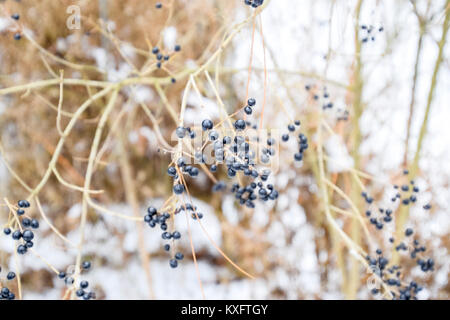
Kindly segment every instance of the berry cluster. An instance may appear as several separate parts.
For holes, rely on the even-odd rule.
[[[264,0],[244,0],[244,2],[245,4],[254,8],[256,8],[260,6],[264,3]]]
[[[379,248],[376,252],[377,256],[376,258],[368,256],[366,258],[370,266],[376,273],[384,283],[392,289],[391,293],[394,298],[402,300],[417,299],[417,293],[423,289],[414,280],[406,284],[402,279],[402,267],[399,265],[389,265],[389,259],[381,254],[383,253]],[[393,244],[396,251],[401,252],[408,252],[410,259],[414,260],[423,272],[433,271],[434,261],[432,258],[426,258],[422,256],[426,252],[426,247],[421,245],[418,239],[413,239],[414,230],[411,228],[406,228],[404,234],[406,240],[395,244],[395,239],[391,236],[388,241]],[[387,208],[379,207],[378,210],[367,210],[366,215],[369,219],[371,224],[379,230],[383,229],[384,224],[389,223],[393,220],[395,213],[393,208]],[[395,190],[400,190],[391,201],[396,203],[397,199],[403,199],[400,204],[408,205],[417,201],[417,195],[420,189],[415,185],[413,180],[408,184],[404,184],[400,186],[394,185]],[[368,205],[372,205],[374,200],[364,191],[362,195]],[[380,289],[372,289],[372,294],[378,294]],[[427,210],[431,208],[428,203],[423,209]],[[404,175],[408,175],[408,171],[404,170]]]
[[[260,137],[252,136],[248,128],[257,129],[257,125],[243,119],[239,119],[232,122],[231,134],[227,135],[226,131],[217,129],[220,125],[215,126],[211,119],[202,119],[201,126],[201,148],[197,149],[193,157],[199,164],[207,164],[210,172],[215,173],[222,167],[229,179],[233,179],[239,176],[239,182],[234,182],[230,189],[240,205],[244,205],[249,208],[255,208],[255,200],[268,201],[277,199],[279,194],[274,185],[268,182],[271,170],[266,167],[260,168],[256,164],[257,152],[255,145],[261,146],[258,159],[265,166],[270,162],[270,158],[276,154],[275,147],[277,141],[270,133],[264,145],[260,145]],[[166,212],[168,207],[160,208],[160,214],[155,207],[150,207],[143,220],[153,229],[158,223],[162,231],[162,239],[167,240],[176,240],[180,238],[180,233],[176,231],[168,232],[167,220],[182,211],[188,212],[194,220],[202,219],[203,214],[198,212],[196,207],[192,204],[183,202],[183,205],[174,209],[174,205]],[[188,164],[188,159],[180,155],[168,168],[167,173],[173,180],[173,194],[182,196],[186,191],[186,184],[185,175],[191,178],[196,178],[199,174],[199,169],[193,164]],[[287,126],[288,132],[281,137],[282,141],[288,141],[290,134],[298,135],[298,151],[294,156],[294,160],[298,162],[302,161],[304,152],[308,147],[308,140],[304,134],[297,132],[301,122],[297,120]],[[196,132],[194,128],[179,126],[175,131],[176,136],[180,139],[188,138],[193,139],[197,138]],[[246,105],[242,109],[246,115],[251,116],[257,101],[253,98],[249,98]],[[228,189],[225,181],[220,180],[211,187],[213,192],[225,191]],[[171,267],[176,267],[178,263],[184,256],[180,253],[175,253],[172,249],[172,257],[169,262]],[[210,146],[212,160],[205,155],[203,150]],[[164,249],[169,252],[171,244],[164,244]]]
[[[390,199],[394,204],[399,199],[401,199],[401,204],[406,206],[417,201],[417,196],[420,190],[416,185],[415,187],[415,183],[412,179],[409,184],[404,184],[400,186],[394,184],[394,189],[398,190],[395,196]],[[369,219],[370,223],[378,229],[382,229],[385,223],[390,223],[393,219],[392,215],[394,210],[391,208],[387,208],[379,207],[378,212],[371,210],[366,210],[366,215]],[[373,198],[368,195],[367,192],[362,192],[361,194],[367,204],[370,205],[373,203]],[[428,211],[431,207],[431,205],[427,204],[423,208]],[[408,170],[404,170],[404,175],[408,174]]]
[[[95,292],[91,291],[87,291],[88,285],[89,287],[89,282],[84,280],[81,280],[78,286],[75,291],[75,295],[80,298],[87,300],[95,299],[97,297],[96,296]],[[68,273],[62,271],[58,274],[58,278],[64,280],[64,281],[67,286],[71,286],[74,284],[75,280],[72,274],[66,274]],[[83,271],[88,271],[91,267],[91,262],[87,261],[83,261],[81,266]]]
[[[234,122],[233,126],[236,131],[234,137],[226,135],[221,136],[217,131],[213,130],[213,123],[207,119],[202,122],[202,130],[209,132],[209,139],[213,145],[214,154],[216,162],[210,166],[210,170],[215,173],[218,169],[218,164],[225,164],[228,178],[232,179],[241,172],[248,180],[246,184],[243,180],[241,186],[238,182],[233,184],[231,190],[241,205],[245,205],[250,208],[255,208],[254,200],[258,198],[263,201],[274,200],[278,197],[278,193],[274,188],[272,184],[266,184],[271,172],[269,169],[257,170],[255,160],[257,154],[253,147],[253,141],[260,142],[258,137],[249,137],[245,135],[246,128],[249,127],[256,129],[256,125],[252,125],[250,121],[239,119]],[[265,143],[268,144],[261,149],[259,160],[264,164],[268,164],[271,157],[275,155],[275,150],[273,147],[277,141],[270,135]],[[249,98],[246,105],[243,109],[246,115],[251,115],[256,104],[255,98]],[[213,192],[224,191],[227,187],[225,182],[220,181],[213,186]]]
[[[320,95],[315,89],[312,85],[308,84],[306,85],[305,86],[305,90],[309,92],[313,100],[318,101],[320,100],[322,107],[323,110],[329,110],[333,109],[334,105],[334,104],[331,99],[326,87],[323,88],[323,91]],[[337,110],[337,120],[340,121],[344,121],[348,120],[348,116],[349,114],[348,110],[341,110],[339,107]]]
[[[403,275],[401,269],[403,268],[399,265],[393,265],[389,266],[389,260],[382,255],[382,251],[379,249],[376,251],[378,258],[366,257],[366,258],[371,268],[376,271],[377,274],[384,283],[392,289],[391,293],[394,299],[406,300],[417,299],[417,295],[423,288],[414,281],[406,282],[401,279]],[[420,266],[421,271],[426,272],[434,270],[434,260],[431,258],[420,257],[421,253],[426,251],[426,246],[420,246],[419,240],[415,239],[408,245],[402,242],[394,248],[398,251],[409,251],[411,259],[416,259],[416,263]],[[410,227],[405,230],[405,235],[409,240],[414,232]],[[378,294],[380,290],[376,289],[372,289],[372,294]],[[392,237],[389,242],[395,242]]]
[[[172,240],[172,246],[174,240],[180,240],[181,236],[180,232],[176,231],[170,232],[166,230],[168,229],[167,220],[172,216],[167,212],[159,213],[155,207],[150,206],[147,210],[147,214],[144,217],[144,221],[153,229],[158,223],[162,232],[162,239],[167,240]],[[177,251],[169,261],[169,265],[173,268],[176,268],[178,265],[178,261],[183,259],[184,255]],[[164,251],[170,251],[171,247],[168,243],[164,245]],[[191,205],[190,207],[191,211],[193,209]],[[179,212],[180,210],[176,211]],[[187,211],[187,205],[186,208]]]
[[[14,30],[13,38],[18,41],[19,40],[22,38],[22,35],[20,31],[15,31]],[[9,17],[12,19],[16,21],[18,21],[20,19],[20,15],[18,13],[14,13]],[[17,30],[17,28],[15,29]]]
[[[303,155],[304,151],[308,148],[308,141],[307,137],[302,133],[298,133],[298,152],[294,154],[294,160],[298,162],[302,161],[303,159]],[[300,126],[300,121],[295,119],[294,124],[289,124],[287,128],[288,128],[288,133],[283,134],[282,137],[282,141],[285,142],[289,140],[289,133],[295,134],[296,128]]]
[[[95,292],[91,291],[88,292],[86,291],[89,285],[88,281],[82,280],[84,281],[80,281],[79,286],[79,287],[75,292],[76,296],[85,300],[88,300],[95,299],[96,295],[95,296]]]
[[[214,123],[209,119],[204,119],[201,124],[201,128],[207,137],[206,141],[201,150],[195,153],[194,158],[199,163],[206,163],[208,159],[202,150],[208,146],[212,146],[215,161],[208,167],[212,173],[217,172],[219,165],[225,163],[227,175],[230,179],[234,177],[241,171],[246,176],[253,180],[258,179],[255,183],[255,187],[268,179],[271,171],[265,170],[259,173],[255,166],[256,151],[252,147],[253,142],[251,137],[246,136],[246,129],[249,127],[256,129],[256,125],[251,126],[251,122],[240,119],[236,120],[233,124],[233,135],[225,135],[214,129]],[[187,165],[187,159],[182,156],[176,160],[176,165],[168,168],[168,175],[174,178],[174,183],[173,192],[178,195],[182,194],[186,190],[178,173],[184,173],[195,179],[199,172],[199,169],[192,165]],[[272,147],[275,143],[275,139],[269,138],[267,141],[267,147],[262,148],[260,158],[261,162],[265,164],[269,163],[271,156],[275,155],[275,151]],[[192,139],[196,138],[195,131],[190,128],[179,127],[175,130],[178,138],[183,139],[187,134]],[[251,115],[256,102],[254,98],[250,98],[243,110],[247,115]],[[226,182],[220,181],[213,186],[213,192],[226,190]],[[240,199],[240,203],[247,203],[248,207],[253,207],[251,201],[255,199],[253,195],[245,200]],[[277,196],[275,191],[270,197],[261,196],[266,200]],[[246,187],[251,188],[251,183],[247,186],[242,186],[242,188]],[[234,188],[233,192],[238,190],[240,187]],[[258,137],[254,137],[254,141],[258,141]],[[260,194],[264,193],[263,189]]]
[[[156,60],[156,67],[160,70],[164,61],[168,61],[171,57],[170,54],[163,54],[158,46],[154,46],[156,47],[153,47],[152,52],[155,56]],[[163,5],[160,1],[155,4],[156,9],[160,9],[164,6]],[[181,46],[177,44],[174,48],[174,52],[178,52],[181,50]],[[170,82],[175,83],[176,79],[172,77]]]
[[[34,232],[30,229],[39,229],[39,222],[35,219],[31,219],[25,215],[25,209],[30,208],[30,203],[26,200],[20,200],[17,205],[16,212],[16,219],[11,220],[10,225],[4,228],[3,231],[5,235],[11,235],[12,239],[21,242],[17,247],[17,253],[21,254],[25,254],[29,248],[33,247]],[[12,227],[16,227],[15,229]]]
[[[160,51],[159,47],[155,46],[154,48],[153,46],[152,52],[155,56],[157,62],[156,65],[159,70],[162,66],[162,64],[164,61],[168,61],[170,58],[170,54],[164,54]],[[181,46],[179,45],[175,45],[174,50],[175,52],[179,52],[181,50]],[[175,82],[174,79],[172,79],[172,82]]]
[[[368,261],[369,265],[386,285],[390,288],[392,288],[391,293],[394,300],[404,300],[417,299],[417,295],[423,288],[414,281],[406,282],[401,280],[402,274],[401,267],[397,265],[393,265],[388,268],[389,260],[383,256],[382,252],[379,248],[376,252],[377,256],[373,257],[367,256],[366,259]],[[372,294],[376,295],[381,291],[375,288],[371,290]]]
[[[197,207],[193,205],[190,203],[186,203],[186,204],[181,206],[176,209],[174,213],[177,214],[183,211],[189,212],[193,220],[197,220],[197,216],[199,220],[203,218],[203,214],[197,211]]]
[[[397,201],[397,199],[401,199],[401,203],[404,205],[408,205],[417,201],[417,195],[420,191],[413,180],[411,180],[408,186],[408,184],[404,184],[400,186],[394,184],[394,188],[400,191],[396,193],[396,195],[391,199],[392,203]],[[423,207],[426,211],[432,207],[428,204]],[[408,170],[404,170],[404,175],[408,174]]]
[[[5,279],[1,278],[0,279],[1,284],[2,282],[2,287],[0,293],[0,300],[13,300],[15,299],[15,295],[7,286],[3,286],[3,285],[6,281],[10,281],[16,278],[16,274],[14,272],[10,271],[11,272],[8,272]],[[2,272],[2,268],[0,266],[0,273]]]
[[[379,34],[380,33],[383,32],[384,28],[381,26],[377,28],[376,28],[372,25],[366,26],[368,25],[363,25],[361,26],[362,34],[362,42],[365,43],[366,43],[370,41],[375,41],[375,33],[377,30]]]

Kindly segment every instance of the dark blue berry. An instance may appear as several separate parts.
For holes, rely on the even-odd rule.
[[[207,119],[206,119],[202,121],[202,128],[204,131],[209,130],[213,128],[213,122],[211,120]]]
[[[182,194],[184,191],[184,186],[181,184],[176,184],[173,188],[173,192],[176,194]]]
[[[168,175],[174,177],[177,173],[176,168],[172,166],[170,167],[169,167],[167,171]]]
[[[181,236],[180,232],[176,231],[174,231],[172,235],[174,239],[180,239],[181,237]]]
[[[31,219],[27,218],[23,218],[25,219],[22,219],[22,225],[25,227],[30,227],[31,225]]]
[[[27,247],[23,245],[19,245],[17,248],[17,253],[21,254],[25,254],[27,251]]]
[[[175,259],[170,259],[169,263],[170,265],[170,267],[175,268],[178,266],[178,261]]]
[[[22,233],[18,230],[17,230],[12,233],[12,237],[14,240],[18,240],[22,237]]]
[[[30,230],[25,230],[22,235],[22,238],[26,241],[31,241],[34,237],[34,233]]]
[[[18,206],[21,208],[27,208],[31,205],[30,204],[27,200],[19,200],[18,202]]]
[[[84,261],[82,264],[82,268],[86,270],[90,269],[91,265],[91,262],[87,261]]]
[[[34,219],[32,219],[31,222],[31,226],[33,229],[37,229],[39,228],[39,224],[38,220]]]
[[[236,130],[244,130],[246,126],[246,124],[244,120],[240,119],[238,120],[234,123],[234,125]]]
[[[79,289],[76,291],[76,295],[79,297],[82,297],[85,293],[83,289]]]
[[[182,253],[178,252],[175,254],[175,259],[178,260],[183,260],[184,256]]]
[[[295,161],[302,161],[303,157],[302,153],[295,153],[294,156]]]
[[[176,134],[179,139],[180,137],[180,139],[185,137],[186,133],[186,129],[183,127],[177,127],[176,130]]]

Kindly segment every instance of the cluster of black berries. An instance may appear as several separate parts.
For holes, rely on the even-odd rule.
[[[95,292],[91,291],[88,292],[87,289],[89,285],[88,281],[83,280],[79,282],[79,287],[75,292],[76,296],[85,300],[88,300],[95,299],[96,295],[95,296]]]
[[[408,184],[404,184],[400,186],[394,184],[394,189],[399,190],[394,197],[390,198],[392,202],[396,202],[400,198],[402,205],[408,205],[417,201],[417,196],[420,190],[416,185],[414,181],[410,181],[409,186]],[[384,223],[388,223],[392,221],[393,210],[389,208],[385,208],[379,207],[377,213],[371,210],[366,210],[366,215],[369,219],[371,224],[375,226],[376,228],[382,230]],[[373,203],[373,198],[368,195],[366,191],[361,194],[365,201],[369,205]],[[431,205],[427,204],[423,208],[428,211],[431,207]],[[404,175],[408,175],[408,171],[404,170]]]
[[[273,185],[271,184],[264,185],[263,182],[252,182],[247,185],[242,187],[237,183],[233,184],[231,192],[235,193],[236,200],[237,198],[240,204],[245,205],[250,208],[254,208],[255,206],[253,200],[256,200],[258,198],[263,201],[274,200],[278,199],[278,191],[274,189]],[[265,176],[261,174],[261,179],[265,179]]]
[[[212,144],[215,162],[210,167],[210,172],[217,172],[219,164],[225,164],[228,178],[233,178],[240,172],[250,180],[241,185],[237,183],[233,184],[231,191],[235,196],[241,205],[245,205],[250,208],[255,208],[254,200],[259,199],[263,201],[274,200],[278,198],[278,193],[272,184],[265,184],[272,171],[265,169],[260,171],[256,169],[255,162],[256,153],[252,145],[251,137],[247,137],[244,133],[247,127],[257,128],[257,125],[252,125],[250,121],[245,121],[241,119],[236,120],[233,125],[236,133],[234,136],[222,135],[214,129],[214,123],[209,119],[202,120],[202,129],[208,136],[205,146],[209,143]],[[267,145],[261,148],[260,161],[264,164],[270,163],[270,157],[275,155],[274,145],[276,144],[276,140],[270,135],[266,141]],[[295,161],[302,161],[304,152],[308,147],[308,140],[304,134],[298,133],[299,146],[298,151],[294,156]],[[185,191],[184,185],[176,181],[179,180],[176,167],[173,166],[168,168],[168,174],[174,178],[175,182],[173,190],[175,194],[181,194]],[[198,169],[192,166],[186,164],[184,157],[180,157],[176,164],[179,169],[193,177],[198,175]],[[188,133],[191,138],[195,138],[195,133],[189,128],[180,127],[176,129],[176,133],[179,138],[184,138]],[[288,125],[288,133],[282,136],[282,141],[288,141],[290,133],[294,134],[300,125],[300,121],[296,120],[293,124]],[[255,98],[249,98],[246,105],[243,110],[247,115],[251,115],[256,104]],[[228,188],[224,181],[219,181],[212,188],[212,192],[224,191]],[[205,154],[198,152],[194,156],[196,160],[202,163],[206,162]],[[260,138],[253,137],[258,143]]]
[[[15,32],[13,36],[14,38],[14,40],[19,40],[23,37],[22,36],[20,32]],[[11,18],[17,21],[18,20],[20,19],[20,15],[17,13],[15,13],[11,15]]]
[[[303,159],[303,155],[304,151],[308,148],[308,140],[306,136],[302,133],[298,133],[298,144],[299,144],[298,148],[298,152],[294,154],[294,160],[298,162],[302,161]],[[284,142],[288,141],[290,137],[289,135],[290,133],[294,134],[297,129],[300,125],[300,121],[295,119],[294,124],[289,124],[287,128],[288,128],[288,133],[283,134],[281,138],[282,138],[283,143]]]
[[[256,198],[262,201],[277,200],[278,192],[273,185],[267,182],[271,173],[270,169],[257,170],[255,161],[257,153],[253,146],[253,140],[260,142],[258,137],[250,137],[246,134],[248,128],[256,129],[257,125],[242,119],[233,122],[233,134],[227,135],[215,130],[213,121],[209,119],[204,119],[201,124],[203,148],[194,154],[195,160],[199,163],[205,164],[207,159],[202,149],[210,145],[215,162],[208,166],[211,172],[217,172],[220,165],[224,164],[228,178],[232,179],[240,173],[248,180],[242,180],[242,186],[239,182],[232,185],[231,190],[240,204],[254,209]],[[173,194],[180,195],[186,191],[183,177],[179,177],[184,174],[195,179],[199,173],[199,169],[193,165],[188,164],[186,157],[180,156],[173,165],[168,168],[167,174],[174,179],[173,188]],[[176,240],[180,238],[180,233],[176,231],[172,233],[168,232],[166,221],[171,215],[166,212],[159,215],[156,208],[150,207],[143,220],[152,228],[160,224],[163,239],[168,240],[172,239]],[[266,141],[267,145],[261,148],[260,161],[264,164],[270,163],[270,157],[274,156],[276,141],[270,134]],[[302,161],[304,152],[308,147],[308,140],[304,134],[298,132],[299,150],[294,156],[295,161]],[[193,219],[201,219],[204,215],[197,212],[197,208],[191,204],[186,204],[174,210],[174,215],[183,210],[188,211]],[[175,131],[177,138],[182,139],[188,136],[192,139],[196,138],[195,131],[188,127],[179,127]],[[296,120],[293,124],[288,125],[288,133],[282,136],[282,141],[289,141],[289,133],[294,134],[300,125],[300,121]],[[249,98],[243,110],[247,115],[251,115],[256,104],[255,98]],[[227,191],[227,184],[223,181],[218,181],[212,188],[212,192]],[[183,256],[180,252],[172,255],[170,262],[171,267],[177,267],[177,260],[181,260]],[[165,244],[165,249],[170,251],[170,244]],[[205,135],[207,141],[203,140]]]
[[[235,196],[241,205],[245,205],[250,208],[255,208],[254,200],[259,199],[263,201],[274,200],[278,197],[278,193],[271,184],[265,184],[272,172],[268,169],[264,169],[259,172],[256,168],[255,163],[256,152],[252,148],[252,141],[242,133],[249,127],[256,129],[257,125],[252,125],[250,121],[246,121],[239,119],[234,122],[234,128],[237,134],[233,137],[229,136],[220,136],[213,128],[213,123],[207,119],[202,122],[202,129],[209,132],[209,139],[213,145],[214,154],[216,162],[209,167],[212,172],[217,172],[217,164],[225,164],[228,178],[233,178],[240,172],[250,180],[242,185],[237,183],[233,184],[231,191]],[[271,157],[275,155],[275,150],[273,147],[276,142],[274,138],[270,137],[267,140],[267,146],[261,148],[260,161],[264,164],[268,164]],[[243,109],[247,115],[251,115],[256,102],[254,98],[249,98],[246,105]],[[225,182],[220,181],[213,186],[212,192],[225,191],[227,187]],[[260,138],[254,137],[258,143]]]
[[[3,286],[3,284],[0,292],[0,300],[13,300],[15,299],[15,295],[7,286]],[[2,284],[6,281],[10,281],[16,278],[16,274],[14,272],[10,271],[11,272],[8,272],[5,279],[0,278],[0,281]],[[0,273],[2,272],[2,268],[0,266]]]
[[[182,195],[185,190],[184,186],[175,166],[170,166],[167,171],[168,175],[172,177],[174,180],[173,192],[178,195]],[[191,165],[187,165],[186,163],[186,159],[184,157],[180,157],[177,162],[177,166],[182,173],[185,173],[194,178],[197,177],[197,176],[199,172],[198,168],[195,167]]]
[[[153,229],[158,223],[162,231],[162,239],[167,240],[180,240],[181,236],[180,232],[176,231],[170,232],[167,231],[168,227],[166,221],[170,218],[170,214],[166,212],[162,213],[158,213],[157,209],[151,206],[147,209],[147,213],[144,217],[144,221]],[[184,255],[177,251],[169,261],[169,265],[173,268],[176,268],[178,265],[178,261],[183,259]],[[164,244],[164,251],[170,251],[170,244]],[[192,206],[189,208],[192,210]]]
[[[372,269],[389,288],[392,288],[390,292],[394,300],[417,300],[417,295],[423,288],[414,281],[406,282],[401,280],[402,274],[401,267],[397,265],[393,265],[388,268],[389,260],[383,256],[382,252],[379,248],[376,252],[377,256],[373,257],[367,256],[366,258],[369,264]],[[381,291],[375,288],[371,290],[371,294],[377,295]]]
[[[339,114],[340,113],[338,117],[337,118],[338,121],[347,121],[349,116],[349,114],[348,110],[344,110],[338,109]]]
[[[322,105],[322,109],[324,110],[328,109],[332,109],[333,108],[333,104],[331,101],[330,96],[328,92],[326,87],[323,88],[322,101],[323,101]],[[314,100],[318,100],[319,97],[316,93],[314,96]]]
[[[370,223],[374,225],[377,229],[381,230],[383,228],[384,224],[384,223],[388,223],[392,221],[392,213],[393,213],[392,209],[387,209],[379,208],[378,212],[378,217],[373,217],[375,216],[371,213],[373,212],[369,210],[366,211],[366,216],[370,218]],[[370,201],[370,199],[372,198],[368,197]]]
[[[421,291],[424,287],[419,286],[415,281],[407,282],[402,281],[401,265],[393,265],[388,267],[389,263],[388,259],[382,255],[382,252],[379,248],[376,252],[379,258],[371,258],[370,256],[366,257],[369,264],[375,271],[382,281],[392,289],[391,293],[394,299],[404,300],[417,299],[417,293]],[[403,241],[394,248],[398,251],[409,251],[409,255],[412,260],[416,259],[416,262],[420,267],[423,272],[430,272],[434,270],[434,260],[431,258],[420,257],[421,253],[426,251],[426,247],[420,245],[419,241],[416,239],[407,245]],[[405,236],[409,239],[414,232],[410,227],[405,230]],[[380,290],[376,289],[372,289],[372,294],[378,294]],[[393,243],[394,239],[390,237],[390,242]]]
[[[254,8],[256,8],[262,5],[264,1],[265,0],[244,0],[244,2],[245,4]]]
[[[311,93],[314,100],[317,100],[315,101],[319,100],[320,97],[319,96],[317,93],[313,93],[311,89],[312,89],[312,86],[308,84],[306,85],[305,86],[305,90]]]
[[[97,298],[95,292],[91,291],[87,291],[88,285],[89,287],[89,282],[84,280],[81,280],[78,287],[75,292],[75,295],[80,298],[85,300],[89,300]],[[74,281],[75,281],[73,277],[65,272],[64,273],[63,271],[58,274],[58,278],[63,279],[65,283],[68,287],[69,286],[73,285]],[[87,261],[83,261],[81,265],[83,271],[88,271],[91,267],[91,262]]]
[[[421,257],[422,253],[426,251],[426,247],[421,245],[417,239],[414,239],[411,244],[406,244],[403,242],[401,242],[395,247],[396,251],[405,251],[409,252],[410,259],[416,259],[416,262],[420,267],[423,272],[434,271],[433,266],[434,268],[434,260],[431,258],[425,258]],[[415,232],[410,227],[405,230],[405,236],[409,237]],[[391,237],[390,242],[395,242]]]
[[[152,50],[152,52],[155,56],[157,61],[157,65],[156,63],[157,68],[161,68],[162,67],[162,63],[163,61],[167,61],[170,59],[170,55],[168,54],[163,55],[163,53],[161,53],[159,48],[156,45]],[[176,45],[174,49],[175,52],[177,52],[181,50],[181,46],[180,45]],[[175,82],[174,79],[172,79],[172,82]]]
[[[199,220],[203,218],[203,214],[197,211],[197,207],[193,205],[190,203],[186,203],[186,204],[181,206],[177,208],[176,209],[174,213],[177,214],[183,211],[189,212],[192,218],[192,219],[197,220],[197,216]]]
[[[365,214],[368,218],[371,224],[373,225],[379,230],[383,229],[384,225],[384,223],[388,223],[392,221],[392,213],[393,213],[392,209],[387,209],[379,207],[377,213],[371,210],[367,210]],[[372,204],[374,200],[371,196],[369,196],[367,192],[363,191],[361,194],[365,201],[368,205]]]
[[[395,190],[396,189],[400,191],[396,193],[396,195],[391,199],[392,203],[397,201],[397,199],[401,199],[401,203],[404,205],[408,205],[417,201],[417,195],[420,191],[413,180],[411,180],[408,186],[408,184],[404,184],[400,186],[396,185],[394,185]],[[431,206],[427,204],[423,208],[427,210],[431,208]],[[404,175],[408,175],[408,170],[404,170]]]
[[[329,110],[333,108],[334,106],[326,87],[323,88],[323,92],[320,96],[317,92],[313,92],[313,88],[310,84],[306,84],[308,85],[305,85],[305,89],[310,93],[312,98],[316,101],[322,100],[321,101],[323,110]],[[341,110],[339,107],[337,110],[337,120],[340,121],[344,121],[348,120],[348,116],[349,114],[348,110]]]
[[[263,201],[274,200],[278,199],[278,191],[273,188],[275,187],[271,184],[265,184],[270,174],[270,170],[266,169],[260,174],[255,170],[247,169],[247,165],[237,168],[237,166],[230,165],[228,174],[230,177],[230,170],[237,171],[242,170],[246,176],[250,177],[251,181],[246,185],[242,185],[242,186],[238,183],[234,183],[231,189],[231,193],[235,193],[235,197],[241,205],[245,205],[250,208],[255,208],[254,200],[259,199]]]
[[[251,115],[253,111],[252,107],[254,107],[256,103],[256,100],[253,98],[249,98],[247,102],[247,106],[245,106],[244,111],[247,115]]]
[[[197,177],[199,173],[199,169],[193,165],[188,165],[188,162],[186,158],[181,155],[177,160],[175,165],[168,167],[167,174],[174,179],[173,191],[176,195],[180,195],[184,193],[185,189],[182,179],[179,175],[178,172],[182,174],[186,174],[193,178]],[[176,134],[178,138],[183,139],[188,133],[192,140],[196,137],[195,132],[190,128],[178,127],[176,130]],[[202,163],[204,163],[205,159],[203,154],[200,154],[200,158],[196,155],[197,160]],[[212,128],[212,121],[211,126]]]
[[[19,200],[18,203],[18,208],[16,211],[17,216],[21,224],[24,229],[17,225],[17,229],[13,230],[9,227],[4,228],[3,231],[5,235],[11,235],[12,238],[17,241],[21,241],[17,248],[17,252],[20,254],[25,254],[29,248],[33,247],[34,244],[32,240],[34,239],[34,232],[30,229],[35,229],[39,228],[39,224],[38,220],[25,217],[25,209],[30,207],[30,203],[26,200]],[[13,224],[17,221],[13,220]]]
[[[370,41],[375,41],[375,33],[377,30],[379,34],[380,33],[383,32],[384,28],[381,26],[378,28],[376,28],[372,25],[366,26],[368,25],[362,25],[361,28],[363,34],[362,35],[362,42],[365,43],[369,42]]]
[[[191,130],[191,128],[189,127],[177,127],[176,130],[176,134],[178,138],[182,139],[187,135],[189,135],[190,138],[193,139],[197,136],[196,135],[195,131]]]
[[[326,87],[324,87],[323,90],[322,96],[323,100],[323,104],[322,107],[324,110],[333,108],[333,104],[330,100],[330,96],[328,92]],[[318,100],[322,97],[318,94],[318,92],[313,90],[313,88],[310,84],[306,84],[308,85],[305,85],[305,90],[309,92],[312,96],[312,98],[316,101],[320,101]]]
[[[402,273],[401,271],[402,267],[398,265],[393,265],[388,267],[389,261],[387,258],[382,256],[381,250],[377,250],[378,258],[367,257],[370,266],[375,269],[380,278],[389,286],[396,289],[391,292],[394,298],[403,300],[416,299],[417,294],[422,288],[415,282],[405,283],[401,281]],[[403,251],[409,253],[409,258],[415,261],[423,272],[433,271],[434,261],[432,258],[426,258],[422,256],[426,250],[425,246],[420,245],[419,239],[411,239],[415,231],[411,228],[407,228],[404,233],[406,240],[395,244],[395,239],[392,237],[389,238],[389,242],[395,245],[395,250],[399,252]],[[406,205],[417,201],[417,196],[419,192],[419,188],[415,184],[413,180],[408,184],[404,184],[400,186],[394,184],[394,188],[401,190],[392,200],[393,203],[399,199],[403,199],[401,204]],[[379,207],[378,210],[367,210],[366,215],[377,229],[381,230],[385,223],[392,222],[394,213],[392,209]],[[373,204],[373,198],[369,196],[365,191],[362,195],[368,205]],[[428,204],[424,206],[425,211],[432,207]],[[373,289],[372,293],[376,294],[379,293],[379,289]],[[407,193],[407,197],[402,197],[401,193]],[[407,176],[409,172],[405,170],[403,174]]]

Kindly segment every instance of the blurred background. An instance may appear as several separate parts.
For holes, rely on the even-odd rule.
[[[238,0],[163,0],[160,10],[152,0],[96,1],[9,0],[0,2],[0,170],[0,225],[7,226],[9,213],[5,200],[14,203],[31,195],[24,185],[40,189],[32,195],[27,215],[40,220],[33,250],[43,258],[27,253],[16,261],[12,237],[0,235],[1,279],[7,270],[20,272],[23,299],[63,299],[67,288],[48,265],[64,272],[76,263],[81,229],[85,238],[81,251],[83,260],[92,261],[91,271],[82,274],[100,299],[202,299],[202,295],[192,255],[186,219],[181,215],[175,216],[175,227],[183,234],[177,248],[185,257],[177,269],[170,269],[160,233],[141,222],[102,212],[90,206],[82,229],[82,192],[67,187],[54,173],[40,187],[60,139],[57,123],[64,129],[82,104],[103,89],[102,85],[134,79],[133,84],[121,87],[118,99],[104,127],[90,188],[105,191],[90,196],[108,210],[132,217],[143,217],[149,205],[159,208],[172,194],[172,179],[166,175],[171,156],[161,151],[161,136],[172,146],[177,145],[171,140],[189,76],[201,68],[208,71],[229,115],[245,105],[246,97],[256,98],[254,120],[262,117],[261,103],[265,101],[263,127],[287,131],[286,125],[299,118],[310,145],[300,166],[293,162],[296,145],[293,139],[279,149],[279,170],[269,179],[281,194],[276,202],[256,204],[255,210],[241,207],[230,192],[211,193],[212,183],[203,171],[188,183],[194,203],[204,215],[202,222],[212,239],[231,260],[256,278],[245,277],[220,254],[194,219],[189,222],[200,278],[206,299],[371,299],[370,273],[335,227],[371,256],[380,248],[386,257],[402,266],[402,279],[424,285],[418,299],[448,299],[450,209],[450,107],[450,50],[448,30],[449,0],[369,0],[267,1],[257,10]],[[57,157],[55,167],[62,180],[83,187],[92,141],[110,95],[94,100],[74,125]],[[200,117],[220,121],[220,106],[213,89],[203,71],[194,78],[200,95],[192,90],[186,94],[185,125],[191,125]],[[435,260],[434,272],[423,273],[406,252],[398,254],[394,246],[401,241],[406,227],[414,229],[414,238],[427,247],[426,256]],[[391,203],[397,192],[392,185],[408,184],[412,178],[420,190],[416,202],[406,206]],[[393,221],[378,231],[363,213],[389,207],[393,210]],[[64,70],[64,79],[92,80],[100,83],[64,84],[61,111],[57,112],[60,99],[60,70]],[[151,49],[155,46],[172,57],[157,69]],[[70,29],[67,21],[78,8],[81,13],[80,28]],[[360,196],[363,191],[375,199],[370,205]],[[214,174],[231,185],[223,169]],[[7,91],[33,82],[37,85]],[[17,21],[9,17],[16,12],[21,16]],[[177,43],[183,50],[174,53]],[[39,81],[57,79],[52,84]],[[17,293],[16,282],[9,285]],[[154,84],[154,78],[165,80]],[[422,209],[428,203],[432,210]]]

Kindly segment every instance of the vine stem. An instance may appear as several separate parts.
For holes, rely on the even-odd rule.
[[[450,0],[447,0],[445,6],[445,18],[442,27],[442,33],[441,38],[438,44],[438,55],[436,59],[429,89],[424,117],[421,126],[417,143],[416,150],[413,161],[409,167],[408,179],[412,180],[417,176],[419,169],[419,162],[424,140],[426,136],[431,109],[437,82],[437,77],[443,61],[444,50],[448,34],[450,19]],[[398,215],[396,226],[396,240],[399,241],[404,238],[404,231],[403,229],[409,215],[409,207],[403,205]],[[397,251],[393,249],[393,262],[398,264],[400,257]]]
[[[96,130],[90,153],[85,179],[83,196],[82,207],[81,219],[80,224],[80,236],[78,246],[78,251],[76,261],[74,278],[75,282],[81,270],[80,269],[82,253],[82,248],[84,243],[85,237],[85,227],[87,219],[88,209],[88,202],[89,194],[88,189],[89,191],[93,173],[93,169],[97,152],[104,127],[106,123],[109,116],[113,109],[118,96],[119,87],[115,87],[112,94],[99,122],[98,126]],[[72,297],[73,299],[73,292]]]

